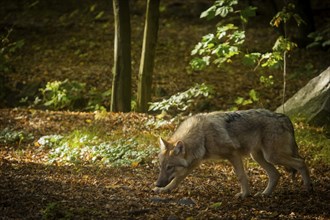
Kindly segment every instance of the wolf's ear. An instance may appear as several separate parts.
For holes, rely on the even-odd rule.
[[[160,148],[162,152],[167,150],[168,146],[167,148],[167,142],[163,139],[161,137],[159,138]]]
[[[173,150],[175,155],[179,155],[180,154],[184,155],[185,153],[185,147],[183,141],[178,141],[175,146]]]

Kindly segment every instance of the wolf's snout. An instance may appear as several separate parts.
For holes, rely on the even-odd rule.
[[[165,187],[167,184],[167,182],[161,180],[157,180],[156,184],[154,184],[158,187]]]

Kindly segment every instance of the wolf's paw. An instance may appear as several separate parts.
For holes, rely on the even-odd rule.
[[[241,193],[237,193],[235,196],[236,199],[243,199],[251,195],[249,194],[251,193],[245,193],[239,192]]]
[[[151,190],[156,193],[161,193],[163,188],[158,187],[155,187]]]
[[[256,192],[258,193],[254,194],[254,197],[270,197],[270,194],[262,192]]]
[[[164,187],[154,187],[152,190],[153,192],[158,193],[166,193],[170,191],[168,190]]]

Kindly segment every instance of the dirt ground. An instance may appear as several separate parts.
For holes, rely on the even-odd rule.
[[[158,174],[158,165],[150,162],[134,167],[99,167],[88,165],[67,166],[59,164],[50,164],[45,161],[47,150],[39,148],[35,143],[41,136],[51,134],[65,134],[78,128],[92,126],[85,121],[94,121],[95,113],[79,112],[34,110],[26,107],[15,108],[21,98],[38,94],[38,88],[53,80],[77,80],[96,87],[102,91],[109,89],[112,76],[111,72],[113,56],[113,22],[111,1],[83,1],[68,0],[65,4],[55,0],[37,1],[4,0],[0,2],[1,32],[5,31],[7,27],[13,27],[13,40],[25,39],[25,46],[11,59],[12,71],[3,77],[7,94],[4,102],[0,104],[0,129],[10,128],[14,130],[22,130],[33,134],[34,139],[20,143],[0,144],[0,219],[191,219],[330,219],[330,167],[322,164],[311,167],[311,174],[314,184],[314,192],[310,194],[304,192],[301,182],[292,183],[289,177],[284,171],[277,189],[271,197],[250,197],[244,200],[234,199],[239,187],[231,166],[224,161],[205,163],[184,181],[182,185],[172,194],[163,195],[151,192]],[[161,17],[155,67],[153,100],[158,100],[203,82],[214,86],[216,92],[209,110],[219,109],[226,110],[233,106],[236,97],[245,96],[250,89],[257,89],[262,95],[262,101],[251,107],[262,107],[274,109],[281,103],[282,73],[278,70],[270,72],[275,76],[275,85],[270,88],[262,87],[258,82],[258,74],[240,64],[234,64],[230,67],[210,68],[202,72],[194,72],[189,68],[190,52],[203,35],[214,30],[214,23],[199,20],[199,11],[208,7],[207,1],[192,1],[188,4],[172,0],[163,3]],[[310,79],[329,66],[330,51],[316,49],[310,50],[300,49],[289,56],[289,70],[287,96],[293,94]],[[143,132],[145,115],[134,113],[108,113],[106,118],[97,122],[110,132],[122,132],[126,129],[134,133]],[[131,8],[132,34],[132,63],[133,79],[137,78],[140,55],[145,5],[144,1],[134,1]],[[271,46],[276,35],[266,22],[259,22],[260,16],[246,31],[251,49],[262,50]],[[267,178],[261,168],[248,161],[248,172],[253,194],[261,191],[266,185]],[[318,9],[315,14],[319,26],[323,24],[329,16],[328,12]],[[162,133],[156,129],[153,134]],[[174,126],[165,129],[173,130]],[[137,85],[133,85],[134,92]],[[103,15],[97,18],[102,11]]]
[[[153,219],[329,219],[330,213],[329,205],[330,193],[330,167],[321,164],[311,167],[311,174],[314,184],[314,192],[310,194],[304,191],[300,178],[293,184],[288,174],[281,170],[282,177],[277,188],[271,197],[250,197],[243,200],[234,198],[235,194],[240,190],[231,166],[226,161],[212,162],[207,162],[193,172],[176,191],[170,194],[156,194],[152,190],[158,174],[157,164],[149,162],[135,167],[106,167],[77,165],[73,166],[66,166],[58,164],[46,163],[47,151],[34,144],[40,135],[58,133],[85,126],[87,119],[93,120],[94,113],[50,112],[39,111],[2,109],[0,113],[1,130],[4,126],[24,130],[34,134],[35,139],[21,144],[4,145],[0,146],[0,219]],[[266,185],[267,178],[263,170],[248,160],[247,169],[253,194],[261,191]],[[136,133],[145,115],[133,113],[125,117],[128,121],[135,121],[125,127]],[[112,128],[120,113],[109,113],[105,119],[97,122],[105,127]],[[115,129],[121,129],[126,122],[122,121]]]

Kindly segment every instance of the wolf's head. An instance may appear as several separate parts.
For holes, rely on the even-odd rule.
[[[160,137],[160,150],[159,157],[160,169],[160,173],[156,185],[158,187],[164,187],[168,185],[172,181],[176,178],[181,178],[186,176],[189,171],[188,167],[189,165],[185,158],[186,154],[186,150],[185,145],[183,141],[178,141],[173,144],[164,140]]]

